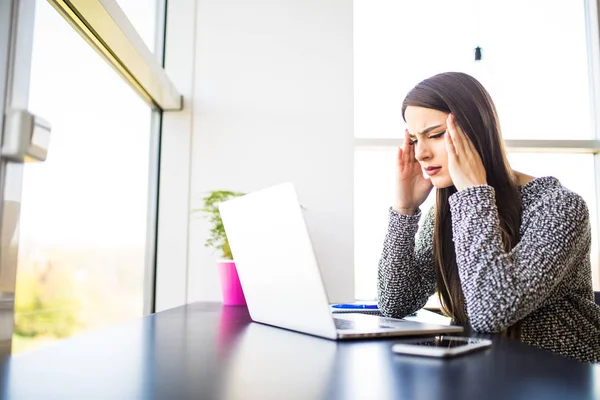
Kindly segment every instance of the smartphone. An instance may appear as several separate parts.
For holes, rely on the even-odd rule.
[[[402,354],[417,355],[435,357],[450,357],[486,348],[492,345],[491,340],[486,339],[452,336],[444,336],[443,335],[427,338],[421,338],[395,343],[392,347],[393,352]]]

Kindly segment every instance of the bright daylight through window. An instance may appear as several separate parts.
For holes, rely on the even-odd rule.
[[[79,333],[143,315],[146,242],[150,142],[152,110],[112,68],[90,47],[47,1],[37,1],[33,48],[29,105],[31,111],[52,122],[52,135],[47,162],[25,165],[23,185],[13,346],[13,352],[17,353]],[[155,0],[147,1],[121,1],[125,11],[149,46],[154,47]]]

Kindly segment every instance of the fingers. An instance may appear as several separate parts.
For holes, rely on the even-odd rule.
[[[447,120],[448,133],[449,132],[451,137],[451,141],[454,145],[455,153],[459,156],[463,155],[464,156],[471,157],[478,153],[477,152],[474,145],[471,141],[465,134],[460,127],[455,124],[454,116],[450,113]]]
[[[402,144],[398,146],[398,148],[397,161],[399,166],[403,166],[405,165],[407,161],[406,159],[408,154],[407,153],[409,150],[411,146],[410,145],[410,140],[408,136],[408,130],[405,130],[405,134],[404,139]]]
[[[403,151],[402,146],[398,146],[397,151],[397,162],[398,166],[401,166],[403,163]]]
[[[469,148],[473,155],[478,154],[473,142],[463,134],[465,138],[466,142],[467,143]]]
[[[462,156],[468,159],[479,158],[479,154],[476,149],[474,143],[466,135],[459,126],[455,124],[454,116],[451,114],[449,114],[447,122],[450,131],[452,136],[451,138],[454,145],[457,156]]]
[[[447,151],[450,156],[457,157],[456,150],[453,140],[452,136],[449,134],[444,135],[444,136],[446,148]],[[450,129],[448,129],[449,133]]]
[[[464,137],[455,124],[454,118],[452,114],[449,114],[447,118],[447,130],[449,134],[455,155],[459,156],[464,154],[465,150]]]
[[[405,161],[407,164],[411,162],[416,162],[416,160],[414,150],[414,146],[410,144],[411,140],[409,136],[408,128],[407,130],[406,128],[405,133],[404,148],[403,148],[405,159]]]
[[[407,149],[409,146],[408,136],[407,131],[405,131],[405,135],[402,144],[398,146],[397,153],[397,162],[400,167],[404,164],[404,160]]]
[[[410,139],[408,131],[408,129],[406,129],[404,133],[403,149],[404,153],[408,153],[409,152],[411,147],[410,143]]]

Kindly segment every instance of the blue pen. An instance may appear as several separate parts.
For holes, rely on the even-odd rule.
[[[375,305],[363,304],[335,304],[330,307],[342,309],[378,309],[378,306],[374,304]]]

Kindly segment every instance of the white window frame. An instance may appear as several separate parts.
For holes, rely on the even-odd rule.
[[[136,29],[115,0],[47,0],[100,56],[109,64],[153,110],[151,125],[148,186],[146,252],[145,261],[144,300],[143,310],[144,314],[154,313],[160,307],[156,301],[165,290],[157,280],[159,276],[168,277],[174,268],[170,268],[169,273],[159,274],[158,257],[161,246],[158,233],[161,213],[165,214],[163,220],[169,220],[173,205],[169,203],[169,195],[166,195],[166,204],[159,208],[161,194],[170,192],[169,180],[164,178],[164,172],[173,162],[173,157],[163,157],[163,147],[169,147],[170,140],[161,137],[161,133],[166,120],[178,119],[177,117],[165,118],[165,111],[181,111],[183,107],[183,97],[164,69],[164,57],[166,22],[166,0],[157,0],[157,15],[154,53],[149,49]],[[167,223],[165,230],[166,234],[162,236],[164,242],[170,238],[169,231],[174,228]],[[163,265],[167,265],[170,260],[163,258]],[[173,296],[174,290],[170,290],[167,296]],[[186,265],[176,267],[185,270]],[[178,292],[187,285],[183,284]],[[184,241],[187,247],[187,236]]]
[[[586,22],[586,34],[588,49],[588,73],[591,81],[590,90],[592,125],[596,142],[600,141],[600,120],[597,115],[600,110],[600,13],[600,1],[596,0],[585,0]],[[595,205],[598,218],[597,223],[600,228],[600,151],[594,151],[594,169],[597,201]],[[592,266],[592,273],[596,275],[597,281],[600,281],[600,266]],[[596,247],[600,250],[600,245]]]

